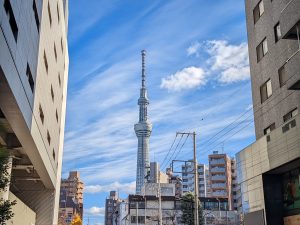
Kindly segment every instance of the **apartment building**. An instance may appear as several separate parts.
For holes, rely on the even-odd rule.
[[[256,138],[256,142],[246,148],[237,154],[238,179],[241,186],[242,202],[245,224],[292,225],[299,224],[300,214],[300,196],[298,192],[300,171],[300,133],[299,129],[300,117],[298,113],[300,105],[300,31],[300,1],[296,0],[246,0],[246,9],[249,53],[254,115]]]
[[[4,198],[16,199],[17,203],[13,208],[15,215],[10,223],[26,225],[31,224],[57,224],[57,220],[59,199],[65,120],[68,71],[68,51],[67,42],[68,0],[51,0],[33,0],[23,1],[1,0],[0,5],[0,120],[5,130],[0,135],[0,144],[6,146],[10,154],[11,172],[11,183],[8,191],[4,194]]]
[[[231,158],[226,154],[220,154],[216,151],[214,151],[213,154],[209,155],[209,169],[211,185],[211,197],[222,198],[227,199],[229,204],[229,209],[232,210],[233,208],[232,178],[232,167]]]
[[[114,223],[114,214],[116,213],[117,209],[117,205],[119,201],[119,199],[118,195],[116,191],[110,191],[110,194],[108,198],[106,199],[105,204],[105,225],[113,225]]]
[[[80,173],[77,171],[73,171],[69,172],[69,177],[66,179],[62,179],[61,182],[61,186],[60,191],[61,193],[60,198],[59,217],[62,217],[63,214],[65,219],[66,218],[66,222],[68,223],[70,216],[72,219],[75,214],[81,215],[80,216],[82,220],[83,216],[83,195],[84,185],[82,181],[80,179]],[[71,216],[69,212],[67,216],[68,217],[65,216],[66,208],[75,208],[74,212]],[[71,202],[65,207],[64,207],[66,202]]]
[[[127,224],[141,224],[154,225],[158,224],[159,218],[159,199],[157,194],[159,189],[159,184],[155,183],[146,183],[143,188],[142,195],[129,195],[128,199],[129,203],[129,213],[127,219],[126,217]],[[181,217],[182,213],[181,211],[180,202],[175,196],[175,184],[162,183],[160,184],[161,200],[161,212],[162,224],[167,225],[171,225],[176,224],[181,225]]]
[[[182,190],[183,194],[189,192],[194,192],[195,188],[194,183],[194,163],[191,159],[190,161],[185,163],[182,167]],[[208,197],[208,191],[207,187],[209,184],[209,179],[208,181],[209,176],[208,169],[206,165],[202,164],[198,164],[198,169],[197,167],[198,173],[198,183],[199,197]]]

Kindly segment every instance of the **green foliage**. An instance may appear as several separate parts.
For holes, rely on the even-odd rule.
[[[0,225],[4,225],[7,223],[5,222],[9,220],[14,216],[14,212],[13,214],[11,207],[16,204],[16,201],[12,201],[8,200],[4,201],[3,199],[0,199]]]
[[[0,145],[0,191],[5,192],[8,186],[9,186],[10,180],[10,174],[8,173],[8,169],[10,165],[8,163],[9,155],[7,149],[3,146]],[[5,225],[7,221],[11,219],[14,215],[12,211],[12,206],[16,204],[16,201],[4,200],[2,197],[0,200],[0,225]],[[0,125],[0,132],[3,131],[1,124]]]
[[[181,222],[187,225],[194,225],[194,194],[190,192],[188,192],[182,197],[181,202],[182,217],[182,221]],[[197,203],[199,204],[198,210],[199,218],[199,225],[204,225],[204,224],[203,210],[201,204]]]

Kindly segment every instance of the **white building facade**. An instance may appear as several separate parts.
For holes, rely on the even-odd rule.
[[[18,203],[13,209],[15,215],[11,222],[18,224],[19,219],[30,215],[30,221],[23,220],[22,225],[31,224],[57,224],[59,198],[65,121],[68,73],[68,56],[67,37],[68,15],[68,0],[54,1],[47,1],[37,0],[23,1],[1,0],[0,5],[0,121],[5,129],[0,138],[1,144],[7,147],[12,164],[12,175],[9,198],[13,199],[17,198]],[[25,215],[25,211],[17,211],[21,205],[30,208],[32,212]]]

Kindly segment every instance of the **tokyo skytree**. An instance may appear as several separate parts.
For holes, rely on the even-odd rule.
[[[136,183],[136,194],[140,194],[142,188],[144,184],[147,180],[148,172],[150,168],[149,153],[149,138],[151,134],[152,128],[152,124],[148,121],[147,114],[147,108],[149,104],[149,100],[147,96],[147,91],[145,83],[146,82],[145,65],[145,61],[146,51],[142,49],[141,55],[142,53],[142,82],[140,90],[140,98],[138,99],[139,111],[139,122],[133,126],[138,140],[137,162]]]

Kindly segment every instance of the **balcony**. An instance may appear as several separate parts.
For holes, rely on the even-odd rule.
[[[222,181],[226,180],[226,177],[221,175],[214,175],[216,176],[212,176],[211,179],[213,181]]]
[[[225,191],[213,191],[212,194],[212,196],[223,197],[227,197],[227,192]]]
[[[288,2],[282,10],[281,12],[280,21],[280,26],[283,37],[284,38],[292,39],[296,39],[295,34],[296,34],[296,30],[295,28],[293,32],[293,28],[298,22],[299,24],[300,16],[299,12],[300,10],[300,4],[299,0],[292,0]]]
[[[216,173],[225,173],[225,168],[223,167],[212,167],[211,170],[211,172]]]
[[[219,189],[226,189],[227,188],[226,183],[214,183],[210,186],[215,189],[221,188]]]
[[[211,158],[210,162],[208,163],[211,165],[224,165],[225,164],[225,160],[223,159],[217,159]]]

